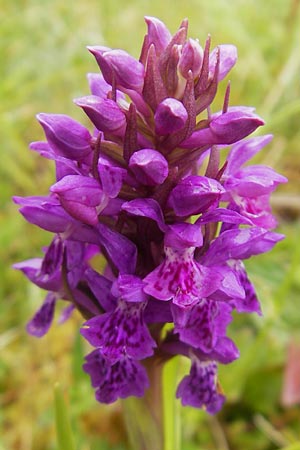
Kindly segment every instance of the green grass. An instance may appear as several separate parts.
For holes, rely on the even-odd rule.
[[[274,202],[282,231],[288,237],[269,254],[255,258],[246,264],[251,277],[257,287],[264,312],[264,318],[237,316],[230,332],[241,350],[241,359],[230,366],[221,368],[221,381],[228,397],[228,403],[217,419],[208,417],[202,412],[187,408],[181,409],[183,426],[183,450],[209,449],[224,450],[297,450],[300,444],[299,406],[283,407],[280,403],[287,344],[299,338],[300,253],[298,244],[300,227],[299,208],[290,201],[291,194],[299,197],[300,87],[299,81],[300,61],[298,48],[300,39],[299,0],[263,2],[256,0],[191,0],[187,2],[152,0],[89,0],[85,2],[66,0],[0,0],[0,64],[1,70],[0,95],[1,157],[0,172],[1,198],[0,221],[0,352],[0,449],[53,450],[57,448],[54,425],[53,386],[58,380],[67,396],[77,448],[81,450],[124,449],[124,436],[119,405],[108,407],[96,404],[88,378],[79,370],[85,350],[77,332],[80,321],[78,315],[63,327],[55,326],[45,338],[37,340],[25,335],[24,326],[43,297],[43,293],[31,285],[10,267],[13,262],[39,255],[41,247],[49,242],[49,235],[24,222],[11,201],[11,195],[32,195],[46,192],[54,177],[52,165],[27,149],[29,142],[42,139],[42,132],[34,117],[40,111],[63,113],[84,121],[81,111],[73,104],[72,99],[88,92],[85,73],[98,70],[94,60],[85,47],[94,44],[122,47],[137,57],[145,30],[143,15],[160,16],[174,33],[182,18],[189,17],[191,37],[198,37],[202,44],[209,32],[214,43],[234,43],[238,48],[239,60],[230,77],[232,85],[231,104],[253,105],[266,120],[266,132],[272,132],[276,137],[262,157],[263,161],[289,177],[291,183],[281,188]],[[220,104],[225,83],[216,102],[216,109]]]

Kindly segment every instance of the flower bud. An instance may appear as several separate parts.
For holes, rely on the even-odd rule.
[[[155,131],[160,135],[166,135],[182,129],[184,126],[188,117],[188,114],[185,108],[181,102],[173,98],[165,98],[158,106],[154,116],[155,122]]]
[[[226,113],[220,115],[211,121],[210,125],[210,129],[214,135],[218,137],[220,143],[231,144],[249,135],[254,131],[260,126],[264,125],[264,121],[258,116],[252,113],[241,110],[242,111],[236,110],[230,110]]]
[[[203,128],[196,131],[187,139],[179,145],[184,148],[193,148],[208,145],[213,145],[217,144],[222,145],[227,145],[232,144],[244,138],[256,130],[260,126],[264,125],[264,121],[258,116],[252,113],[249,108],[240,107],[242,108],[235,107],[233,108],[229,108],[227,112],[223,114],[217,114],[212,117],[208,128]]]
[[[59,155],[71,159],[82,161],[86,156],[90,154],[92,150],[90,145],[91,135],[87,129],[75,120],[65,115],[59,114],[51,114],[39,113],[37,118],[44,130],[47,140],[53,150]]]
[[[94,46],[96,47],[88,47],[89,51],[94,55],[103,75],[105,81],[111,85],[115,82],[116,83],[116,87],[133,90],[141,93],[142,91],[144,79],[144,66],[138,61],[126,52],[118,49],[108,50],[104,47]]]
[[[179,182],[177,186],[172,190],[169,199],[170,206],[173,208],[176,214],[181,217],[191,215],[198,214],[206,211],[210,206],[219,201],[221,194],[225,192],[225,190],[219,182],[211,178],[200,176],[188,176]]]
[[[162,183],[167,178],[168,174],[168,163],[164,156],[160,153],[155,150],[149,149],[141,149],[143,150],[136,151],[131,157],[129,161],[129,166],[132,171],[139,182],[145,185],[152,186],[158,185]]]
[[[159,56],[162,52],[167,46],[171,39],[171,35],[169,31],[163,22],[158,19],[154,17],[146,16],[145,19],[148,29],[148,45],[154,44],[157,56]]]
[[[74,100],[75,104],[76,104],[82,108],[98,130],[105,132],[115,132],[121,133],[125,131],[126,121],[125,115],[114,101],[109,99],[101,99],[94,95],[82,97]]]
[[[63,207],[70,215],[86,224],[95,225],[98,223],[98,215],[106,206],[109,198],[104,194],[96,180],[92,178],[79,175],[68,175],[52,186],[50,190],[58,195],[60,202]]]
[[[189,39],[185,44],[182,50],[182,53],[179,61],[178,68],[182,76],[187,79],[189,70],[191,70],[195,79],[199,74],[201,69],[203,56],[203,50],[198,41],[193,39]]]

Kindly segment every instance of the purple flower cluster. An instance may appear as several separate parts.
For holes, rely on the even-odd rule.
[[[269,250],[284,236],[271,231],[277,224],[270,210],[269,197],[279,183],[286,182],[285,178],[266,166],[245,164],[271,140],[270,135],[244,139],[264,123],[249,106],[229,106],[229,84],[226,90],[222,111],[213,112],[211,108],[219,83],[236,63],[237,49],[231,45],[220,45],[211,51],[209,37],[203,49],[197,40],[187,38],[187,20],[173,36],[159,19],[146,17],[147,31],[138,61],[123,50],[97,46],[89,47],[102,72],[88,74],[91,95],[76,99],[75,104],[82,108],[93,125],[90,130],[68,116],[57,114],[39,114],[37,118],[45,132],[46,142],[34,142],[30,147],[55,163],[56,180],[47,196],[14,197],[27,221],[55,234],[42,259],[34,258],[15,265],[35,284],[48,292],[43,304],[28,324],[28,332],[39,337],[47,332],[53,319],[56,301],[63,300],[66,305],[60,320],[65,320],[76,307],[86,320],[80,332],[95,349],[87,357],[83,368],[90,376],[98,400],[107,403],[132,395],[141,396],[149,385],[146,365],[167,360],[175,355],[183,355],[191,360],[190,373],[178,384],[177,395],[185,405],[204,408],[210,413],[216,413],[222,406],[225,398],[217,380],[217,365],[230,363],[240,356],[236,345],[225,335],[234,311],[260,314],[260,307],[253,287],[247,276],[242,260]]]

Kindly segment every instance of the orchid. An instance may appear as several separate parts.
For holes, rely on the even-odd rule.
[[[285,178],[264,165],[244,165],[271,140],[271,136],[247,137],[265,123],[250,106],[229,106],[230,89],[227,85],[222,111],[213,111],[213,103],[219,84],[237,62],[237,49],[232,45],[221,45],[211,50],[210,36],[202,47],[198,41],[187,37],[188,23],[185,19],[174,36],[158,18],[146,17],[147,31],[138,60],[122,50],[93,45],[88,47],[102,72],[88,74],[91,95],[75,99],[75,104],[84,111],[91,123],[89,129],[63,114],[40,114],[36,117],[44,129],[46,141],[31,143],[31,148],[55,163],[56,179],[46,196],[14,197],[25,220],[54,234],[43,258],[30,259],[15,265],[32,282],[47,292],[45,301],[28,324],[28,332],[39,337],[48,331],[53,320],[56,302],[61,301],[66,304],[61,321],[65,321],[76,308],[85,319],[80,332],[93,348],[82,368],[89,374],[98,401],[108,403],[130,396],[143,396],[151,381],[148,375],[149,367],[162,364],[178,354],[191,361],[190,373],[179,382],[177,393],[183,404],[206,409],[209,414],[218,413],[225,401],[217,373],[219,364],[229,364],[240,356],[234,341],[227,337],[227,328],[233,319],[232,312],[261,314],[259,302],[242,261],[270,250],[283,236],[273,231],[276,224],[269,203],[270,195]],[[105,263],[101,269],[93,262],[98,254]]]

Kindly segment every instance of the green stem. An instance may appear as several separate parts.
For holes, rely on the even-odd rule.
[[[163,420],[162,407],[162,371],[163,367],[162,363],[150,357],[145,364],[149,376],[150,386],[143,398],[129,397],[122,401],[122,405],[124,414],[124,418],[131,450],[163,450],[163,433],[162,424]]]
[[[66,405],[64,400],[62,391],[59,383],[56,383],[54,387],[54,396],[55,412],[56,430],[57,436],[58,450],[75,450],[75,447],[71,427],[68,413]]]
[[[163,375],[163,406],[164,438],[164,450],[180,450],[181,446],[181,438],[180,415],[180,406],[178,401],[175,397],[177,384],[177,376],[179,365],[179,358],[173,358],[165,364]]]

